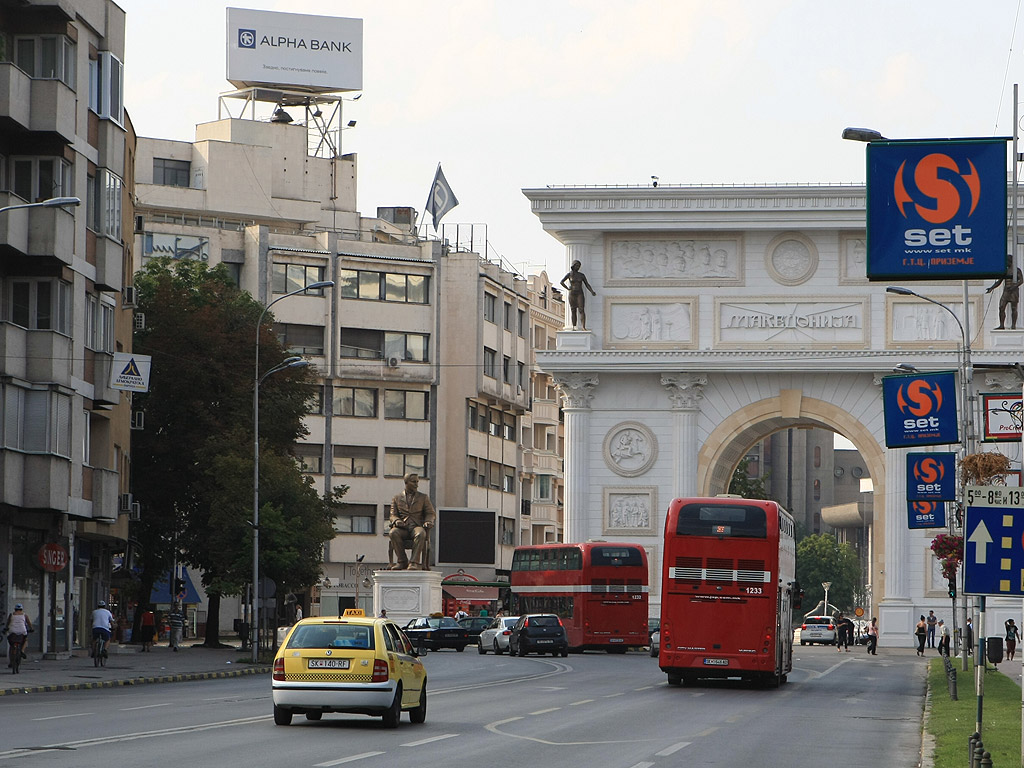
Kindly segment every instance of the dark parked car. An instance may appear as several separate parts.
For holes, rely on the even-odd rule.
[[[475,641],[483,630],[489,627],[494,619],[486,617],[469,617],[458,620],[458,624],[467,630],[468,635],[471,641]]]
[[[531,652],[542,653],[551,653],[554,657],[560,654],[564,657],[568,655],[568,643],[565,630],[558,616],[553,614],[528,614],[519,617],[512,629],[509,638],[510,655],[524,656]]]
[[[403,629],[413,645],[420,649],[437,650],[443,648],[453,648],[461,653],[470,642],[469,636],[466,629],[458,624],[453,618],[437,615],[411,619]]]

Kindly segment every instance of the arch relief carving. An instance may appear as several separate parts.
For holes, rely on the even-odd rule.
[[[606,464],[613,472],[625,477],[633,477],[645,474],[656,461],[658,450],[657,441],[652,431],[640,422],[622,422],[608,431],[604,442],[603,451]]]
[[[773,239],[766,248],[765,265],[771,277],[779,284],[790,286],[799,285],[812,277],[818,267],[818,251],[813,242],[802,234],[792,232],[780,235]]]

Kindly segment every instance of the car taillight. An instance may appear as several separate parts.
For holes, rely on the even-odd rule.
[[[801,627],[802,630],[806,630],[807,629],[807,625],[806,624],[802,624]]]
[[[284,658],[278,658],[274,660],[273,671],[273,675],[272,673],[273,680],[280,681],[286,680]]]
[[[827,628],[830,630],[834,630],[834,625],[830,624],[829,624]]]
[[[387,682],[389,678],[389,671],[387,662],[385,660],[377,659],[374,662],[374,666],[371,681],[375,683]]]
[[[560,627],[564,627],[564,626],[560,618],[558,618],[558,622]]]
[[[511,630],[506,629],[501,633],[505,636],[509,636],[511,634]]]
[[[529,626],[530,622],[527,618],[524,622],[523,626],[524,628]]]

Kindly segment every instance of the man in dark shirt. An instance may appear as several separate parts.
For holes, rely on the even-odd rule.
[[[853,639],[854,629],[854,625],[851,619],[839,613],[836,619],[837,645],[837,652],[841,652],[845,648],[846,652],[850,651],[849,647]]]
[[[184,617],[179,604],[175,603],[168,617],[168,625],[170,629],[170,645],[173,649],[176,653],[180,644],[184,627]]]

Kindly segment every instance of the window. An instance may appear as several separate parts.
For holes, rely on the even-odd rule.
[[[485,292],[484,297],[484,319],[489,322],[496,323],[496,306],[497,300],[496,296]]]
[[[158,185],[185,187],[190,187],[190,161],[161,158],[153,158],[153,184]]]
[[[168,256],[174,259],[189,259],[207,262],[209,258],[209,238],[201,236],[170,234],[151,232],[146,232],[143,237],[143,262],[153,257]],[[239,266],[222,262],[226,267]]]
[[[514,535],[515,533],[515,522],[512,518],[499,517],[499,537],[501,545],[508,546],[514,545],[515,541]]]
[[[103,303],[95,296],[87,296],[85,346],[97,352],[112,353],[114,349],[114,308],[109,304]]]
[[[496,378],[496,362],[497,354],[495,351],[485,347],[484,350],[484,375],[492,378]]]
[[[509,413],[505,413],[501,415],[503,420],[502,427],[502,437],[506,440],[513,440],[515,436],[515,416]]]
[[[73,89],[75,88],[76,60],[76,44],[70,39],[62,35],[53,36],[25,37],[15,37],[15,64],[32,78],[60,80]]]
[[[540,501],[548,501],[552,499],[552,477],[547,475],[537,475],[535,485],[536,491],[534,499]]]
[[[342,358],[385,359],[393,357],[401,361],[425,362],[429,361],[429,336],[425,334],[388,332],[370,329],[343,328],[341,330],[340,354]]]
[[[290,354],[311,355],[324,355],[324,330],[322,326],[282,323],[274,323],[274,331],[285,348]]]
[[[10,190],[20,197],[30,202],[38,202],[56,197],[71,196],[73,192],[72,165],[60,158],[51,156],[33,157],[15,157],[10,158]]]
[[[110,119],[119,125],[123,125],[123,64],[113,53],[104,51],[100,52],[97,59],[90,60],[90,84],[89,107],[103,119]]]
[[[503,356],[502,379],[504,383],[512,383],[511,374],[512,376],[512,362],[510,356]]]
[[[339,533],[349,533],[372,534],[376,532],[376,522],[377,514],[376,509],[373,505],[363,504],[346,504],[336,513],[335,522],[335,530]]]
[[[501,431],[501,425],[502,415],[500,411],[490,410],[489,413],[488,434],[492,436],[498,436]]]
[[[314,283],[323,281],[325,268],[323,266],[274,263],[272,274],[272,293],[277,294],[284,294],[303,289]],[[323,289],[310,290],[307,295],[318,296],[324,295]]]
[[[518,336],[522,338],[526,338],[528,329],[527,318],[527,314],[525,310],[519,308],[518,313],[518,321],[517,325],[518,331]]]
[[[62,281],[39,279],[12,279],[9,284],[8,310],[5,314],[7,320],[15,325],[34,330],[53,330],[67,335],[71,334],[71,284]]]
[[[510,467],[503,467],[502,492],[513,493],[516,491],[515,485],[515,470]]]
[[[99,168],[95,176],[89,176],[86,199],[87,211],[87,226],[97,232],[119,241],[121,238],[122,180],[107,169]],[[153,249],[151,242],[144,242],[144,249],[149,251],[150,256]],[[170,236],[173,244],[176,236]]]
[[[348,416],[362,418],[376,418],[378,414],[378,391],[373,388],[336,387],[334,391],[334,414],[340,416]]]
[[[517,362],[516,367],[516,382],[517,386],[521,389],[525,387],[525,364],[521,362]]]
[[[0,447],[34,453],[49,453],[70,459],[71,431],[71,398],[66,395],[48,390],[25,389],[11,384],[0,384],[0,418],[3,430],[0,434]]]
[[[311,415],[322,415],[324,412],[323,408],[324,398],[324,390],[323,386],[316,386],[314,392],[307,402],[308,412]]]
[[[428,393],[421,391],[393,390],[385,390],[385,419],[428,420]]]
[[[409,473],[417,473],[421,479],[426,478],[427,452],[423,450],[392,448],[385,448],[384,475],[388,477],[401,477]]]
[[[373,446],[333,446],[333,472],[338,475],[361,476],[377,476],[377,448]]]
[[[505,330],[511,331],[513,329],[512,322],[513,314],[512,309],[512,304],[509,302],[504,302],[503,326]]]
[[[428,292],[429,276],[361,270],[343,269],[339,270],[338,289],[342,298],[349,298],[407,303],[429,304]]]
[[[309,474],[323,474],[323,449],[322,445],[314,444],[297,444],[295,447],[295,458],[302,472]]]

